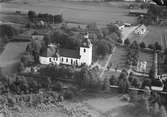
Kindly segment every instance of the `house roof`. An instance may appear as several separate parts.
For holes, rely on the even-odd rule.
[[[66,49],[62,48],[58,50],[60,51],[59,52],[60,56],[64,57],[75,58],[79,59],[80,57],[80,55],[79,50]]]

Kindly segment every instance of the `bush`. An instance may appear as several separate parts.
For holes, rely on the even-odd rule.
[[[96,47],[96,51],[97,55],[104,57],[105,56],[108,54],[112,51],[112,47],[110,43],[107,42],[109,41],[103,40],[100,41],[99,40],[96,46],[98,47]]]
[[[150,45],[149,43],[148,48],[153,49],[154,49],[154,47],[151,43]]]
[[[53,88],[53,89],[57,91],[61,91],[63,87],[63,86],[62,82],[58,81],[59,82],[56,82]]]
[[[157,42],[155,42],[154,46],[156,50],[161,50],[162,49],[161,45]]]
[[[68,89],[68,90],[65,91],[64,96],[65,99],[71,99],[75,96],[74,95],[73,91]]]
[[[105,78],[103,82],[103,90],[109,90],[110,88],[110,82],[108,78]]]
[[[121,44],[122,44],[122,39],[118,39],[117,42]]]
[[[140,48],[145,48],[146,46],[144,42],[142,42],[139,44]]]
[[[6,39],[11,38],[16,35],[17,35],[18,31],[16,29],[9,25],[3,24],[4,25],[0,25],[0,37],[4,38],[8,38]],[[4,40],[2,41],[6,41],[8,40]]]
[[[110,81],[110,85],[117,85],[118,83],[117,79],[113,74],[109,80]]]
[[[126,39],[124,42],[125,45],[128,46],[130,45],[130,43],[129,39]]]

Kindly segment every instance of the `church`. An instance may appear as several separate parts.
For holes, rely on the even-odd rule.
[[[89,66],[92,64],[92,46],[93,46],[90,40],[89,41],[89,36],[88,34],[84,36],[84,40],[81,45],[79,49],[77,50],[69,49],[59,48],[54,44],[49,44],[45,53],[39,56],[39,60],[41,64],[59,64],[57,65],[62,64],[71,65],[82,66],[80,65],[85,64]]]

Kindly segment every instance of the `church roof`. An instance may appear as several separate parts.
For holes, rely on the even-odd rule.
[[[43,53],[42,51],[41,56],[46,57],[56,57],[60,56],[63,57],[74,58],[79,59],[80,58],[80,54],[79,50],[67,49],[63,48],[59,48],[57,52],[55,49],[56,48],[51,47],[53,48],[50,47],[48,48],[43,50]]]
[[[63,57],[75,58],[79,59],[80,57],[80,55],[79,50],[68,49],[60,48],[59,50],[59,54],[62,58]]]

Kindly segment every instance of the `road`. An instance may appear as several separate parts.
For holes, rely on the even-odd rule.
[[[100,75],[100,77],[101,79],[104,73],[107,68],[108,64],[109,65],[112,55],[111,53],[106,63],[104,68],[103,69],[103,70]],[[114,47],[112,51],[113,53],[115,51],[116,47]]]
[[[126,28],[122,30],[122,38],[123,44],[124,42],[129,36],[138,26],[134,26],[132,27]]]

